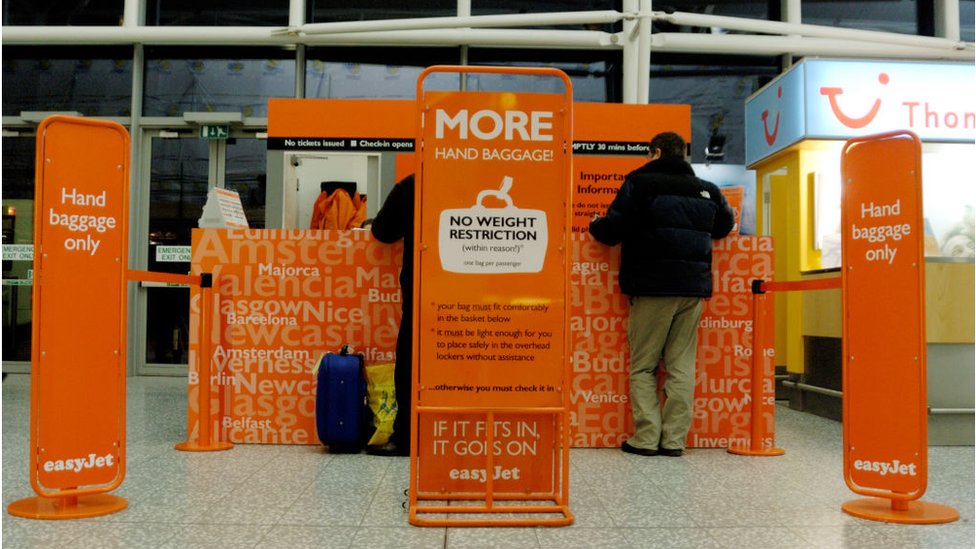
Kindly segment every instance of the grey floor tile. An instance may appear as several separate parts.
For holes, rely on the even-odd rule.
[[[515,547],[527,549],[534,549],[540,547],[535,528],[502,528],[453,528],[448,530],[446,548],[451,549],[455,548],[474,549],[506,549]]]
[[[722,548],[774,549],[803,547],[808,542],[796,532],[788,528],[764,527],[740,527],[736,528],[707,528],[707,532],[712,538],[716,539]]]
[[[177,452],[172,446],[186,436],[186,379],[166,378],[132,378],[128,379],[127,478],[114,493],[127,499],[130,507],[113,515],[73,521],[28,520],[4,514],[2,521],[3,548],[95,547],[218,548],[463,548],[482,547],[574,549],[580,547],[641,548],[786,547],[847,548],[970,548],[974,545],[974,447],[930,447],[928,489],[923,499],[958,509],[961,519],[946,525],[894,525],[857,519],[841,511],[841,503],[858,498],[843,482],[842,424],[777,406],[777,442],[787,453],[776,458],[736,456],[720,449],[691,449],[680,458],[632,456],[615,448],[571,450],[569,506],[575,522],[567,527],[506,527],[412,526],[403,505],[409,483],[409,459],[328,453],[322,446],[239,445],[225,452]],[[29,482],[29,376],[13,374],[2,383],[2,504],[34,495]],[[458,519],[555,518],[537,513],[424,515],[428,520]]]
[[[445,547],[446,528],[430,528],[402,527],[398,528],[364,527],[357,531],[350,547],[355,549],[437,549]]]
[[[705,530],[697,528],[678,528],[666,527],[664,528],[633,528],[623,530],[626,541],[625,547],[636,549],[717,549],[723,546]]]

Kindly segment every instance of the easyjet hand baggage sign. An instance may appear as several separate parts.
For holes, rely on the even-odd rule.
[[[115,123],[52,115],[38,127],[35,245],[39,253],[35,254],[31,437],[32,484],[38,494],[49,497],[110,491],[121,483],[124,473],[125,447],[125,380],[127,228],[129,136],[123,127]]]
[[[917,499],[924,494],[927,478],[927,418],[921,170],[921,145],[916,135],[906,132],[894,132],[849,140],[842,151],[843,193],[842,197],[844,338],[844,466],[846,483],[857,493],[901,500]]]
[[[422,151],[417,209],[416,316],[415,372],[420,492],[484,493],[490,477],[495,491],[552,491],[565,403],[568,275],[570,100],[561,94],[460,92],[429,92],[421,95]]]

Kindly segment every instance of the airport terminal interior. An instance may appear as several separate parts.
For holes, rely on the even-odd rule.
[[[666,0],[374,0],[243,0],[211,2],[176,0],[2,0],[2,208],[3,218],[2,547],[513,548],[972,548],[976,543],[976,456],[974,452],[976,195],[969,175],[976,124],[971,101],[951,94],[973,88],[974,0]],[[182,452],[173,446],[188,440],[198,320],[188,284],[130,279],[125,291],[125,479],[112,493],[128,501],[127,509],[104,516],[69,520],[24,519],[7,513],[8,504],[34,495],[30,470],[34,309],[35,181],[39,126],[53,114],[101,120],[123,127],[128,140],[127,269],[184,276],[193,269],[191,241],[205,224],[204,206],[216,190],[231,191],[250,229],[306,229],[322,182],[352,174],[370,219],[413,158],[413,120],[390,120],[388,126],[408,129],[374,151],[287,144],[288,138],[323,137],[349,120],[324,122],[306,113],[343,112],[342,101],[354,100],[364,128],[379,125],[370,110],[383,101],[414,104],[419,74],[432,65],[555,68],[567,74],[576,104],[624,107],[688,107],[676,120],[690,139],[689,160],[699,177],[721,179],[742,204],[738,239],[774,239],[776,278],[807,281],[841,277],[840,146],[854,134],[804,133],[788,123],[786,107],[828,96],[837,118],[877,100],[873,93],[910,93],[897,99],[922,133],[927,374],[927,486],[921,500],[955,509],[959,520],[938,524],[899,524],[855,518],[840,507],[859,497],[845,482],[840,289],[775,297],[775,446],[786,451],[780,456],[741,456],[716,448],[690,448],[680,457],[630,455],[615,447],[573,447],[568,452],[570,526],[414,526],[407,517],[410,458],[330,453],[320,444],[238,444],[223,452]],[[550,94],[548,86],[498,73],[433,79],[447,90]],[[800,76],[840,74],[867,82],[842,89],[829,79],[802,97],[781,90]],[[580,156],[577,167],[605,177],[624,161]],[[951,82],[926,91],[916,66]],[[627,400],[622,368],[612,378],[617,405]],[[767,125],[774,121],[794,141],[779,144]],[[395,322],[382,354],[391,361]],[[79,348],[79,368],[92,367]],[[629,145],[644,146],[651,135],[641,136]],[[946,96],[953,108],[938,110]],[[592,133],[601,119],[590,115]]]

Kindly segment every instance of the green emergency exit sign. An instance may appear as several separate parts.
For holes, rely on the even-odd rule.
[[[229,126],[225,125],[202,125],[200,128],[200,137],[206,139],[227,139],[229,136]]]

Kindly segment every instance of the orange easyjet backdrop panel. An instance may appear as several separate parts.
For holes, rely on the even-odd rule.
[[[398,275],[403,245],[386,245],[372,239],[366,230],[333,231],[303,230],[197,229],[192,234],[192,274],[214,273],[213,325],[210,333],[201,335],[210,338],[211,433],[219,433],[219,439],[235,443],[319,444],[315,426],[316,367],[324,352],[338,352],[344,343],[363,354],[367,365],[393,362],[401,313]],[[189,439],[196,439],[199,428],[199,314],[202,291],[191,288],[191,353],[188,402]]]
[[[123,479],[125,458],[126,297],[128,176],[129,138],[124,128],[116,123],[59,116],[47,117],[38,128],[35,234],[31,433],[31,481],[37,494],[49,496],[107,492],[118,486]]]
[[[844,443],[844,467],[846,484],[856,493],[898,500],[914,500],[924,495],[927,479],[927,416],[921,168],[921,143],[915,135],[908,132],[897,132],[849,140],[842,151],[842,191],[844,335],[843,339]]]

